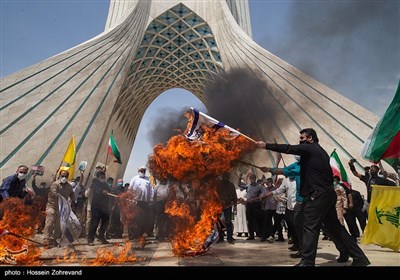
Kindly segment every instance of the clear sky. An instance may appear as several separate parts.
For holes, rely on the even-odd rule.
[[[381,117],[393,97],[400,75],[400,0],[379,1],[313,1],[285,0],[281,1],[257,0],[250,0],[250,11],[254,40],[264,48]],[[103,32],[108,12],[109,1],[99,0],[84,1],[68,0],[0,0],[0,72],[1,78],[75,46]],[[168,107],[178,110],[188,106],[202,108],[201,102],[191,94],[182,90],[174,89],[160,95],[147,110],[140,126],[124,178],[126,182],[136,173],[137,167],[144,164],[152,148],[148,140],[147,129],[163,108]]]

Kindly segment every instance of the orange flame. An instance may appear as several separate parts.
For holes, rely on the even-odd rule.
[[[0,229],[4,229],[24,237],[29,238],[35,235],[36,229],[45,215],[45,212],[40,210],[41,206],[36,198],[31,201],[32,202],[27,203],[19,198],[6,198],[0,205],[0,212],[4,213],[3,217],[0,221]],[[13,257],[18,265],[36,265],[40,264],[39,258],[41,254],[41,250],[37,248],[35,244],[14,236],[5,234],[5,235],[0,236],[0,259],[3,259],[8,256],[10,251],[18,251],[27,246],[28,248],[27,252],[23,254],[14,254]]]
[[[179,196],[179,192],[185,192],[178,181],[170,190],[170,196],[166,206],[166,212],[171,216],[175,226],[174,235],[172,242],[173,253],[177,255],[182,256],[205,251],[204,242],[212,230],[222,208],[215,189],[217,176],[229,171],[233,166],[234,161],[240,159],[244,154],[255,150],[255,144],[241,136],[233,138],[229,135],[229,131],[224,129],[215,130],[214,128],[202,127],[204,132],[201,141],[188,141],[184,135],[172,136],[165,147],[161,144],[154,145],[153,155],[149,157],[149,165],[151,173],[158,179],[176,179],[181,182],[189,182],[193,189],[190,190],[191,196],[187,193]],[[190,124],[193,116],[186,114]]]
[[[131,244],[130,242],[126,242],[123,248],[119,250],[119,244],[117,244],[110,249],[106,248],[104,248],[98,249],[96,253],[97,257],[89,262],[87,262],[91,265],[96,266],[103,266],[109,264],[119,264],[127,262],[135,262],[139,260],[131,250]]]

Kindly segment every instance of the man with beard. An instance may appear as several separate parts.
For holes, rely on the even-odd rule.
[[[353,175],[357,177],[362,181],[365,183],[367,190],[367,199],[368,203],[370,203],[372,190],[371,185],[380,185],[395,186],[396,184],[392,181],[382,177],[378,177],[379,167],[375,165],[371,166],[368,173],[365,173],[365,175],[362,175],[357,172],[354,165],[355,159],[351,159],[348,163],[351,171],[352,171]]]
[[[335,206],[337,197],[333,187],[333,173],[329,162],[330,158],[324,149],[320,146],[316,131],[311,128],[307,128],[300,131],[300,145],[278,144],[266,143],[262,141],[257,142],[258,148],[266,149],[282,153],[300,155],[300,194],[304,197],[303,208],[304,214],[303,245],[300,263],[296,266],[315,266],[315,261],[319,236],[322,223],[325,225],[333,241],[341,254],[349,254],[353,259],[352,266],[368,266],[370,262],[356,242],[341,224],[337,218],[336,210]]]

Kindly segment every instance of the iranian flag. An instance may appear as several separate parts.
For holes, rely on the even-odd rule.
[[[343,166],[337,153],[336,154],[336,150],[335,150],[331,153],[330,158],[330,163],[333,173],[334,176],[339,176],[344,185],[349,189],[351,189],[350,182],[346,172]]]
[[[380,160],[384,160],[396,170],[400,169],[400,81],[396,92],[394,98],[381,119],[373,130],[371,134],[365,142],[360,155],[365,159],[375,163],[379,162]]]
[[[111,131],[109,140],[108,145],[108,152],[109,154],[114,156],[117,159],[113,161],[115,162],[119,162],[117,163],[122,164],[120,153],[119,149],[116,143],[113,133],[113,131]]]

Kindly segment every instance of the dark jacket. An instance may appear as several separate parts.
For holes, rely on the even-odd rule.
[[[26,194],[24,191],[26,180],[24,179],[20,181],[17,174],[14,174],[4,179],[2,184],[0,187],[0,201],[2,198],[15,197],[23,198]]]
[[[266,149],[287,154],[295,154],[301,156],[300,163],[300,194],[305,197],[310,195],[315,192],[320,193],[333,189],[333,173],[329,162],[330,160],[329,156],[327,153],[318,143],[314,142],[315,143],[307,144],[292,145],[286,144],[266,144]]]

